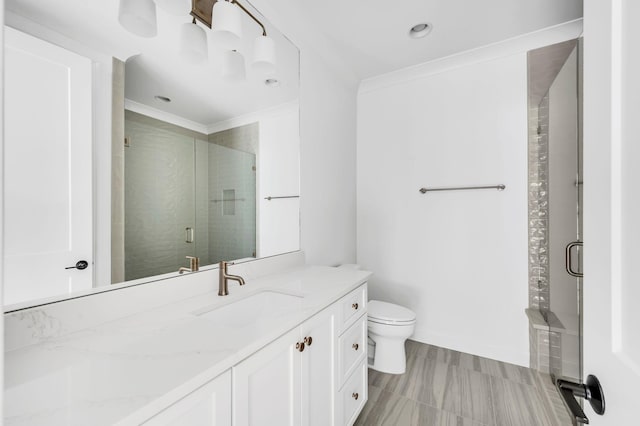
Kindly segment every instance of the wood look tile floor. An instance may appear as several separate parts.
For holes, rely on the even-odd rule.
[[[355,425],[360,426],[522,426],[569,426],[573,424],[556,392],[549,376],[527,368],[408,340],[406,344],[407,356],[407,372],[402,375],[385,374],[369,369],[369,393],[367,402]]]

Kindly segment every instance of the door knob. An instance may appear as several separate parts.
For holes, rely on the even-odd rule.
[[[296,344],[296,348],[299,352],[303,352],[305,348],[305,343],[303,342],[297,342]]]
[[[65,267],[65,269],[74,269],[83,270],[87,268],[89,264],[88,263],[88,262],[84,260],[80,260],[74,265],[76,266]]]
[[[312,337],[310,336],[304,338],[304,342],[307,346],[311,346],[312,342]]]
[[[599,381],[595,375],[589,375],[585,384],[576,383],[568,380],[560,379],[556,379],[556,386],[567,407],[577,422],[587,424],[590,422],[575,397],[585,398],[589,402],[593,410],[599,415],[603,415],[605,411],[605,403],[603,391]]]

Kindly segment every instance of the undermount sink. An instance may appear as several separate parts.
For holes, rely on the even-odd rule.
[[[259,321],[276,318],[293,312],[298,309],[304,297],[300,295],[278,291],[270,290],[264,290],[247,297],[224,305],[212,307],[208,307],[193,313],[202,318],[212,321],[221,326],[237,328],[253,325]]]

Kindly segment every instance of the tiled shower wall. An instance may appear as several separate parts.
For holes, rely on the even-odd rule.
[[[548,221],[548,208],[549,148],[548,144],[549,110],[549,97],[547,93],[538,106],[530,107],[529,116],[529,141],[528,152],[529,188],[528,195],[529,243],[529,308],[547,312],[550,307],[549,292]]]
[[[550,311],[549,235],[549,97],[547,93],[538,105],[529,108],[528,169],[528,188],[529,252],[529,309],[535,313],[530,315],[530,367],[546,373],[554,373],[552,366],[560,365],[561,351],[561,338],[560,333],[550,330],[547,319],[542,316]]]

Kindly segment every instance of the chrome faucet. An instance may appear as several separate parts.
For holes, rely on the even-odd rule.
[[[219,291],[218,296],[225,296],[229,294],[228,289],[228,280],[232,280],[236,281],[241,285],[245,285],[245,280],[241,277],[236,275],[232,275],[227,273],[227,268],[229,264],[233,264],[233,263],[222,261],[219,264]]]
[[[185,272],[195,272],[199,270],[199,259],[198,257],[186,256],[187,260],[188,258],[190,263],[190,268],[182,267],[181,266],[178,270],[179,274],[183,274]]]

